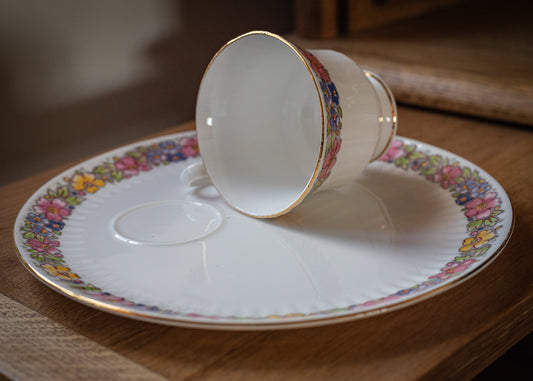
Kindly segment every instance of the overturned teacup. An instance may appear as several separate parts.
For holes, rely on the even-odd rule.
[[[387,86],[377,75],[362,70],[347,56],[331,50],[305,50],[274,34],[262,31],[254,31],[240,36],[225,44],[209,63],[201,83],[196,106],[196,126],[200,150],[206,173],[224,200],[242,213],[258,218],[271,218],[285,214],[295,207],[314,190],[340,186],[354,180],[370,161],[377,159],[386,151],[396,133],[397,117],[395,99]],[[198,176],[201,170],[192,175]]]

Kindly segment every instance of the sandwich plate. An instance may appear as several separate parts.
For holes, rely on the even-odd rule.
[[[398,137],[384,156],[369,166],[361,177],[343,188],[317,192],[287,215],[271,220],[255,219],[238,213],[223,201],[207,178],[184,181],[185,175],[201,164],[195,133],[190,132],[167,136],[124,147],[93,158],[53,178],[36,192],[21,209],[13,229],[20,260],[33,275],[55,290],[83,304],[118,315],[163,324],[207,329],[252,330],[308,327],[358,319],[394,310],[423,300],[445,291],[478,273],[502,251],[512,233],[513,213],[508,196],[498,182],[478,166],[442,149],[410,139]]]

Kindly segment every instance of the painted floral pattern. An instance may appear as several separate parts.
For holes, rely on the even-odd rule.
[[[503,211],[500,206],[501,200],[495,191],[491,191],[491,186],[478,172],[466,166],[460,166],[458,162],[436,154],[430,154],[417,150],[416,144],[408,144],[397,138],[391,145],[388,152],[383,155],[380,160],[394,165],[405,170],[412,170],[449,192],[464,214],[467,221],[466,228],[467,236],[463,241],[454,260],[441,269],[440,273],[430,276],[428,281],[403,292],[410,293],[433,284],[436,280],[443,281],[465,270],[478,261],[488,250],[498,235],[498,231],[502,228],[500,216]]]
[[[339,102],[339,95],[336,86],[331,80],[330,76],[327,70],[324,66],[315,56],[304,49],[300,49],[302,53],[308,60],[314,73],[318,76],[320,88],[322,92],[324,100],[327,116],[326,115],[327,131],[325,142],[325,147],[324,158],[321,170],[318,176],[315,184],[315,188],[319,187],[329,176],[336,162],[337,155],[340,149],[342,141],[340,134],[342,127],[342,109]]]
[[[59,280],[87,297],[138,311],[151,311],[168,315],[217,320],[252,320],[306,318],[353,312],[396,301],[442,283],[466,271],[483,257],[495,242],[503,225],[501,215],[504,211],[501,207],[502,201],[496,190],[476,171],[449,158],[419,150],[417,144],[410,144],[400,139],[395,140],[380,161],[404,170],[412,171],[449,192],[465,217],[465,237],[458,245],[455,258],[423,282],[385,297],[346,307],[320,311],[307,314],[295,313],[280,315],[250,317],[230,316],[206,316],[192,313],[184,314],[177,311],[163,310],[156,306],[146,306],[109,293],[83,280],[70,268],[61,251],[61,234],[70,217],[77,207],[104,186],[111,186],[158,167],[199,155],[198,143],[194,134],[174,140],[167,140],[135,148],[122,156],[103,161],[89,170],[78,169],[55,187],[38,196],[25,217],[20,232],[26,251],[32,259],[34,267],[38,267],[46,274]],[[329,167],[334,164],[336,152],[340,146],[340,141],[335,141],[329,153]]]
[[[145,171],[149,171],[158,166],[165,165],[199,155],[196,136],[188,136],[175,141],[171,140],[165,141],[145,147],[139,147],[126,153],[120,157],[115,157],[102,163],[87,171],[81,169],[77,170],[54,189],[48,189],[46,193],[37,199],[36,203],[32,207],[32,211],[27,214],[24,224],[20,229],[26,249],[37,266],[50,276],[66,282],[87,296],[143,310],[159,311],[158,307],[141,305],[128,301],[121,297],[114,296],[84,281],[74,272],[66,264],[60,248],[60,239],[62,232],[72,212],[91,195],[99,191],[102,187],[117,183],[138,175]]]

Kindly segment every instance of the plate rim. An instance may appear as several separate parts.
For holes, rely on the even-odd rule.
[[[470,270],[457,276],[434,288],[424,291],[419,294],[384,305],[376,305],[362,311],[346,311],[337,315],[333,314],[323,316],[307,314],[296,316],[285,315],[276,319],[271,319],[265,316],[257,320],[252,320],[246,317],[230,319],[224,316],[220,317],[197,316],[192,317],[178,311],[171,311],[177,314],[154,313],[148,310],[138,311],[132,309],[78,293],[62,285],[58,279],[54,280],[39,272],[26,260],[18,244],[23,245],[20,236],[20,227],[30,209],[31,204],[52,184],[56,183],[69,174],[80,168],[90,167],[92,163],[108,157],[115,153],[124,152],[134,148],[168,140],[174,140],[184,137],[196,136],[193,130],[182,132],[174,133],[140,141],[126,145],[101,153],[75,164],[48,180],[41,186],[28,198],[19,211],[16,218],[12,237],[16,255],[25,268],[40,281],[58,293],[84,305],[119,316],[131,318],[147,322],[189,328],[221,330],[269,330],[303,328],[327,325],[363,319],[395,311],[415,304],[445,292],[472,278],[494,261],[506,247],[514,230],[516,216],[510,199],[504,188],[493,176],[478,165],[452,152],[418,140],[401,136],[396,138],[407,144],[415,145],[419,148],[423,147],[427,152],[436,150],[462,162],[462,166],[469,166],[474,169],[483,171],[484,178],[492,184],[496,184],[503,191],[499,196],[505,198],[509,206],[507,211],[511,220],[508,231],[501,242],[485,260]],[[325,311],[316,311],[317,314]]]

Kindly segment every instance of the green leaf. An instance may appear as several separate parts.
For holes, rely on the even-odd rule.
[[[101,292],[101,289],[98,288],[91,284],[89,284],[83,287],[83,288],[88,291],[99,292]]]
[[[420,175],[426,176],[433,175],[437,173],[437,167],[432,166],[427,168],[426,167],[425,171],[421,172]]]
[[[458,256],[454,258],[455,262],[456,262],[460,263],[465,261],[466,260],[471,258],[471,256],[467,254],[459,256]]]
[[[94,173],[101,174],[103,174],[109,172],[109,168],[103,165],[99,165],[101,166],[97,166],[94,170]]]
[[[52,198],[56,198],[58,197],[57,193],[52,191],[53,190],[49,190],[48,193],[48,195]]]
[[[48,259],[53,261],[55,262],[59,262],[63,263],[64,261],[63,259],[53,255],[47,255],[47,257]]]
[[[467,231],[469,232],[482,226],[483,222],[482,220],[473,220],[475,221],[471,221],[468,225],[467,223]]]
[[[343,112],[341,106],[339,106],[341,105],[337,106],[340,117],[344,116],[343,115]]]
[[[442,159],[440,155],[431,155],[429,158],[430,162],[434,165],[439,165],[441,163]]]
[[[71,196],[65,199],[65,201],[70,205],[75,206],[73,205],[78,205],[81,201],[81,200],[74,196]]]
[[[444,166],[448,165],[449,161],[448,158],[445,158],[442,164],[442,166]]]
[[[493,210],[491,214],[491,216],[496,216],[504,212],[501,210]]]
[[[134,151],[130,151],[125,154],[128,156],[129,156],[137,158],[141,156],[141,153]]]
[[[490,217],[485,220],[484,221],[484,225],[487,226],[493,226],[497,223],[498,219],[499,218],[494,217]]]
[[[417,151],[410,153],[409,157],[411,160],[415,160],[424,159],[426,155],[420,152],[415,152]]]
[[[462,175],[463,178],[469,178],[471,176],[471,172],[469,168],[467,167],[466,166],[463,170]]]
[[[477,250],[476,251],[474,254],[475,257],[480,256],[486,253],[490,246],[490,244],[488,244]]]
[[[415,150],[415,146],[413,145],[409,145],[411,146],[406,146],[405,149],[406,152],[409,153],[413,152]]]
[[[58,195],[62,197],[62,198],[66,198],[67,197],[69,193],[68,191],[68,187],[67,186],[63,186],[59,188],[58,189]]]
[[[121,181],[122,180],[124,176],[123,176],[122,172],[113,171],[111,174],[111,176],[117,180],[117,181]]]
[[[401,157],[395,161],[395,165],[404,169],[406,169],[409,164],[409,160],[405,157]]]
[[[45,258],[41,255],[35,254],[33,254],[30,256],[39,262],[44,262],[45,260]]]
[[[25,233],[23,236],[25,239],[30,239],[35,238],[35,233],[30,231],[30,232]]]
[[[44,242],[44,237],[39,235],[36,236],[37,240],[38,240],[42,242]]]
[[[334,146],[335,138],[334,137],[330,138],[327,142],[326,149],[326,153],[331,151],[332,150]]]
[[[454,178],[454,181],[458,184],[462,182],[463,182],[464,179],[461,177],[458,177]]]

